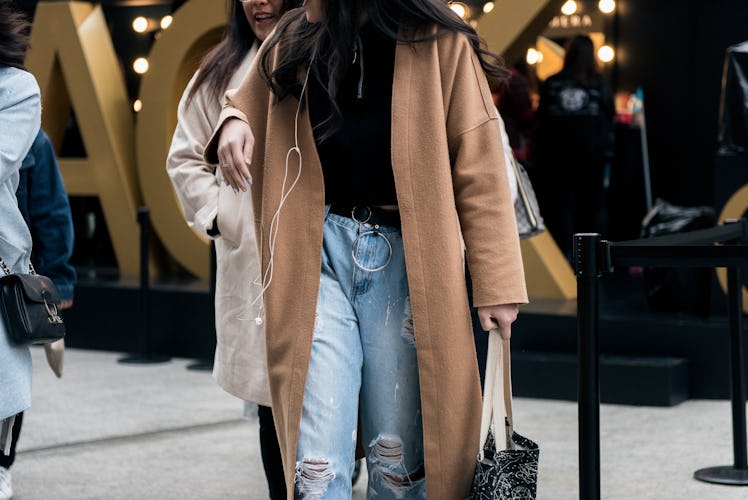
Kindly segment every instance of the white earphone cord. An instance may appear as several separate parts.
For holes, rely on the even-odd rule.
[[[306,91],[311,68],[315,54],[313,54],[307,71],[299,99],[299,103],[296,110],[294,130],[294,141],[295,145],[289,149],[286,155],[284,177],[281,189],[281,195],[278,207],[271,220],[268,242],[269,252],[269,260],[264,273],[263,272],[261,283],[255,278],[254,283],[263,286],[258,296],[252,301],[251,305],[255,305],[259,300],[259,305],[258,314],[254,321],[259,325],[262,324],[264,312],[264,300],[262,300],[265,292],[269,287],[272,281],[274,268],[274,258],[275,244],[278,233],[280,222],[280,215],[282,207],[300,179],[303,162],[299,146],[298,133],[298,125],[301,108]],[[288,180],[289,166],[289,161],[293,152],[298,156],[298,173],[286,192],[286,184]]]

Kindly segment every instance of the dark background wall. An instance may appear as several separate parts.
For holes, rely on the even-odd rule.
[[[653,195],[681,205],[712,205],[714,188],[714,159],[718,143],[718,124],[722,74],[725,51],[729,46],[748,40],[748,0],[618,0],[618,18],[611,33],[617,45],[618,61],[611,75],[618,90],[635,90],[639,85],[644,89],[648,133]]]

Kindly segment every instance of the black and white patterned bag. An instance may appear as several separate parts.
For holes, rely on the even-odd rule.
[[[514,432],[513,427],[509,341],[502,341],[497,329],[489,332],[489,343],[484,392],[480,446],[472,488],[469,500],[534,500],[536,496],[539,455],[539,447],[535,442]],[[495,440],[494,432],[498,425],[502,423],[505,446],[499,448]]]

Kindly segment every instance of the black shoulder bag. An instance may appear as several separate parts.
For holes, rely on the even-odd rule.
[[[52,343],[65,337],[65,328],[57,309],[60,300],[58,292],[52,281],[48,277],[37,274],[31,265],[28,274],[13,274],[1,258],[0,267],[4,274],[0,279],[0,315],[12,342],[17,345],[42,344]]]

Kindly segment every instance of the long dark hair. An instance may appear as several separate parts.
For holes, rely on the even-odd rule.
[[[251,28],[241,4],[238,0],[228,0],[229,19],[223,36],[220,42],[204,56],[201,62],[199,72],[187,99],[188,106],[199,88],[203,85],[207,85],[209,96],[213,99],[218,99],[226,89],[233,74],[254,43],[258,40]],[[284,0],[282,6],[280,14],[284,13],[290,8],[298,4],[298,0]]]
[[[0,67],[15,67],[20,69],[24,69],[24,61],[29,45],[29,39],[30,25],[23,15],[15,10],[11,5],[10,0],[0,0]]]
[[[416,43],[431,40],[447,32],[461,32],[467,36],[487,77],[506,78],[509,74],[504,68],[500,57],[486,49],[474,29],[462,20],[441,0],[322,0],[323,21],[318,23],[307,23],[304,9],[292,10],[280,21],[273,36],[266,41],[267,49],[263,54],[260,67],[261,72],[279,102],[290,94],[299,97],[301,90],[298,78],[299,69],[307,67],[314,52],[316,61],[324,61],[324,65],[314,64],[311,69],[311,74],[319,83],[328,95],[331,114],[325,122],[325,131],[321,135],[321,140],[331,134],[340,118],[340,110],[335,102],[339,87],[345,73],[351,63],[351,52],[360,29],[360,20],[368,16],[369,22],[390,39],[401,42]],[[271,60],[271,49],[279,44],[283,47],[278,64]],[[428,36],[425,30],[435,24],[439,29],[436,35]],[[403,31],[417,34],[403,40]]]
[[[601,75],[598,70],[594,52],[594,44],[590,37],[583,35],[577,35],[567,43],[562,72],[570,76],[579,83],[586,85],[595,85],[600,81]]]

